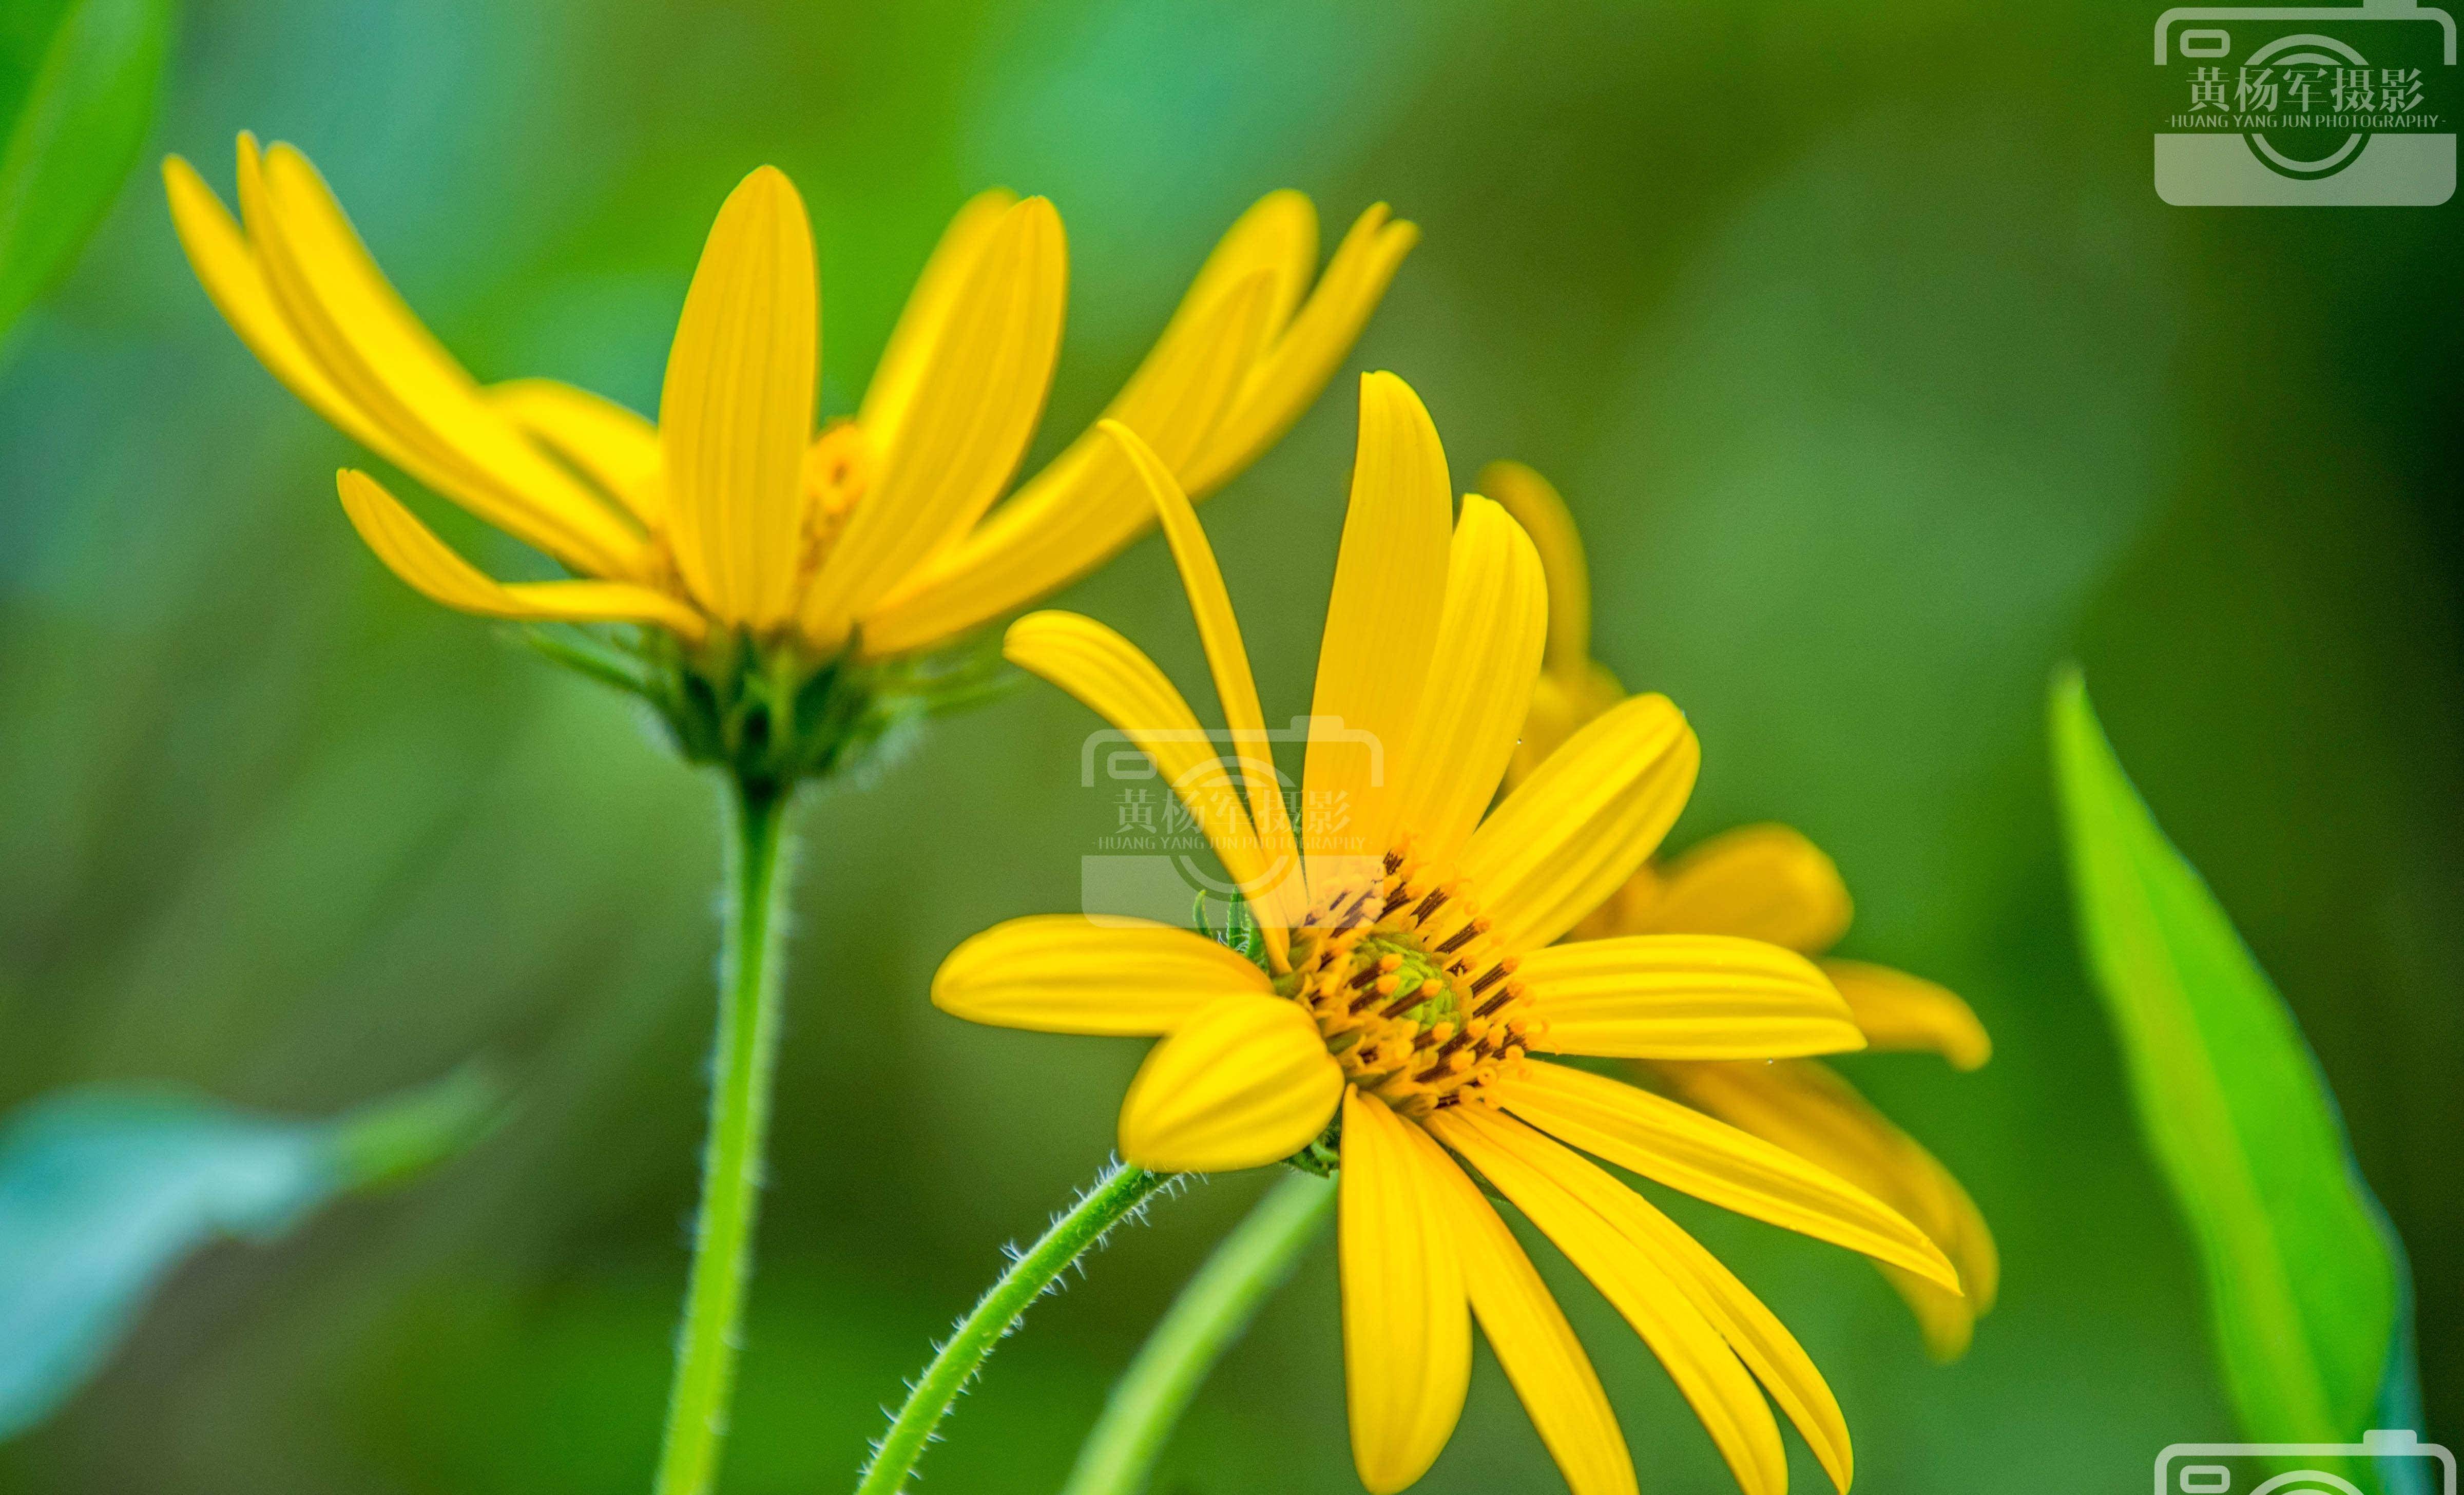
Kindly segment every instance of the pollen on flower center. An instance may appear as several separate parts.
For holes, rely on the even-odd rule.
[[[1408,841],[1383,858],[1383,874],[1375,886],[1346,888],[1322,900],[1293,930],[1291,995],[1309,1011],[1347,1079],[1407,1117],[1468,1102],[1495,1105],[1489,1082],[1520,1072],[1533,1033],[1542,1027],[1513,973],[1516,961],[1490,937],[1465,881],[1441,877],[1416,860]]]
[[[875,477],[876,454],[861,427],[851,420],[840,420],[825,428],[807,450],[802,470],[805,501],[805,546],[802,563],[807,579],[820,565]]]

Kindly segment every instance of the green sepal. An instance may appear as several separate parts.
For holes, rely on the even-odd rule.
[[[512,635],[549,660],[600,684],[641,699],[652,709],[671,748],[687,761],[723,767],[759,794],[776,795],[802,781],[868,777],[896,758],[929,719],[987,704],[1023,679],[1001,660],[996,643],[982,637],[933,653],[861,663],[846,655],[816,663],[790,645],[760,645],[742,633],[717,635],[696,647],[661,628],[532,626]]]
[[[1232,950],[1262,969],[1268,969],[1268,955],[1262,930],[1247,900],[1238,892],[1219,896],[1201,889],[1197,894],[1193,906],[1193,919],[1198,930],[1211,939]],[[1226,913],[1222,929],[1219,931],[1209,921],[1207,912],[1210,899],[1220,896],[1226,906]]]
[[[1298,1171],[1331,1179],[1338,1175],[1340,1163],[1341,1114],[1339,1110],[1336,1116],[1322,1133],[1301,1150],[1284,1160],[1286,1165]]]
[[[654,689],[638,654],[611,648],[583,628],[534,624],[508,630],[508,635],[553,662],[609,688],[650,701]]]

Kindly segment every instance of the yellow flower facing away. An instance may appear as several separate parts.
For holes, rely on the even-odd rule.
[[[1876,1264],[1909,1305],[1931,1353],[1945,1361],[1965,1353],[1978,1317],[1991,1310],[1998,1285],[1998,1260],[1991,1235],[1974,1202],[1947,1168],[1873,1107],[1837,1071],[1815,1060],[1751,1064],[1661,1061],[1647,1066],[1669,1091],[1701,1110],[1795,1153],[1881,1199],[1925,1230],[1957,1265],[1965,1293],[1954,1293],[1886,1261]],[[1644,865],[1574,931],[1575,938],[1692,934],[1752,937],[1820,958],[1847,933],[1854,906],[1835,863],[1804,835],[1787,826],[1764,824],[1717,835],[1665,863]],[[1588,578],[1580,539],[1561,496],[1542,476],[1521,463],[1494,463],[1482,472],[1482,484],[1531,535],[1549,581],[1551,640],[1508,781],[1530,775],[1582,728],[1626,697],[1615,675],[1590,657]],[[1966,1001],[1936,983],[1882,966],[1837,958],[1819,960],[1874,1051],[1933,1051],[1963,1071],[1984,1066],[1992,1050],[1987,1032]]]
[[[1296,825],[1276,775],[1243,637],[1202,530],[1165,462],[1122,427],[1108,427],[1149,486],[1187,588],[1225,722],[1233,767],[1156,665],[1110,627],[1072,613],[1036,612],[1009,627],[1007,657],[1075,694],[1151,755],[1207,835],[1257,919],[1261,961],[1180,927],[1074,915],[1020,918],[967,940],[935,978],[935,1003],[974,1021],[1043,1031],[1160,1037],[1124,1097],[1117,1136],[1125,1158],[1155,1171],[1243,1169],[1287,1159],[1339,1167],[1338,1223],[1351,1436],[1360,1479],[1379,1495],[1419,1480],[1445,1444],[1463,1404],[1475,1317],[1576,1495],[1637,1490],[1629,1449],[1582,1346],[1475,1176],[1515,1205],[1598,1286],[1662,1362],[1746,1491],[1775,1495],[1788,1481],[1774,1401],[1841,1490],[1851,1484],[1852,1445],[1837,1400],[1795,1339],[1718,1259],[1603,1165],[1612,1164],[1742,1213],[1855,1249],[1955,1293],[1958,1274],[1926,1234],[1887,1205],[1790,1151],[1666,1098],[1547,1056],[1717,1062],[1791,1060],[1864,1045],[1849,1006],[1812,961],[1781,946],[1725,934],[1660,934],[1556,943],[1631,877],[1680,812],[1696,776],[1698,746],[1682,715],[1662,696],[1630,698],[1601,713],[1492,809],[1540,670],[1549,622],[1543,562],[1530,538],[1493,501],[1470,495],[1456,517],[1444,453],[1421,403],[1399,379],[1375,373],[1363,380],[1357,458],[1312,697]]]
[[[721,207],[691,284],[667,363],[657,423],[580,388],[539,378],[481,385],[436,341],[385,280],[319,174],[296,148],[238,140],[236,221],[185,160],[165,164],[172,215],[194,269],[225,318],[271,372],[331,423],[387,462],[563,566],[573,580],[501,583],[467,562],[366,473],[341,473],[342,506],[368,544],[404,581],[439,603],[472,613],[534,621],[643,624],[671,635],[708,673],[749,654],[757,673],[807,674],[835,660],[857,665],[933,649],[1087,573],[1140,533],[1153,516],[1143,486],[1091,429],[996,508],[1041,418],[1061,338],[1067,266],[1062,223],[1049,201],[987,190],[961,208],[925,266],[855,413],[814,430],[821,297],[803,201],[784,174],[765,166],[746,177]],[[1218,489],[1279,438],[1332,375],[1418,233],[1375,207],[1354,224],[1319,275],[1315,211],[1301,194],[1279,190],[1257,203],[1221,239],[1152,351],[1105,413],[1137,432],[1193,496]]]

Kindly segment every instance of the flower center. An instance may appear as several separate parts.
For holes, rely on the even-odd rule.
[[[1374,887],[1351,887],[1328,896],[1294,929],[1288,991],[1309,1010],[1348,1079],[1407,1117],[1471,1101],[1494,1106],[1489,1082],[1520,1072],[1532,1033],[1543,1027],[1512,974],[1517,961],[1499,948],[1462,878],[1446,879],[1417,862],[1407,842],[1384,857],[1382,877]]]

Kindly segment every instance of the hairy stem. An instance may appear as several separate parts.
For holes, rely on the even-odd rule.
[[[1156,1325],[1115,1386],[1102,1415],[1083,1445],[1063,1495],[1133,1495],[1145,1486],[1166,1442],[1215,1365],[1247,1329],[1266,1298],[1289,1277],[1303,1253],[1321,1237],[1333,1212],[1337,1190],[1331,1178],[1292,1171],[1265,1195],[1239,1226],[1221,1242]]]
[[[779,934],[786,882],[783,824],[790,793],[730,775],[726,799],[729,833],[713,1090],[693,1263],[662,1455],[655,1484],[656,1495],[705,1495],[715,1484],[733,1386],[746,1281],[749,1274],[777,1049],[780,968]]]
[[[1028,1308],[1067,1269],[1121,1221],[1138,1213],[1149,1198],[1177,1176],[1157,1175],[1117,1161],[1001,1275],[938,1351],[894,1418],[862,1475],[856,1495],[897,1495],[934,1431],[965,1385],[1002,1337],[1013,1331]]]

